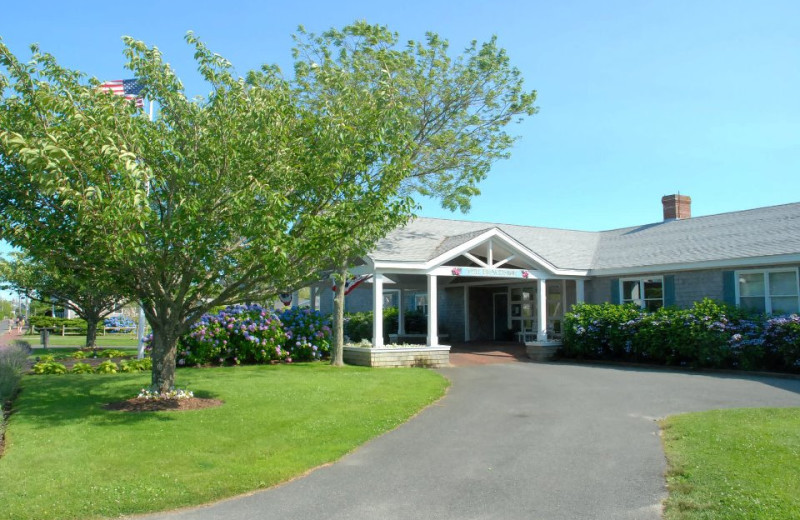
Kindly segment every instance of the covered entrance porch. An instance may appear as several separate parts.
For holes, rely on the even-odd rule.
[[[427,346],[436,347],[442,343],[455,344],[499,341],[530,345],[556,345],[560,337],[564,314],[573,304],[584,301],[584,273],[556,269],[495,227],[482,233],[463,238],[451,237],[452,247],[424,264],[379,261],[366,258],[364,264],[351,270],[355,274],[369,274],[372,293],[373,321],[373,346],[381,348],[388,332],[401,343],[411,335],[405,329],[404,315],[409,309],[424,310],[427,329],[418,339]],[[396,306],[399,310],[397,331],[385,331],[382,317],[386,306]]]

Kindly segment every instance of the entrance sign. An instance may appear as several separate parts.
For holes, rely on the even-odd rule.
[[[505,278],[514,278],[527,279],[531,276],[529,270],[517,269],[489,268],[459,267],[454,267],[451,271],[452,276],[482,277]]]

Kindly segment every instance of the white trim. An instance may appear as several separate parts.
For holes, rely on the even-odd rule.
[[[383,346],[383,275],[380,273],[375,273],[374,277],[373,292],[373,339],[372,343],[374,347],[379,347]]]
[[[530,263],[535,268],[542,268],[550,273],[560,275],[585,276],[588,271],[575,269],[560,269],[519,242],[498,228],[492,228],[455,248],[441,254],[434,258],[424,262],[383,261],[372,259],[375,268],[387,272],[404,273],[422,270],[428,271],[470,251],[490,239],[498,239],[510,248],[517,251],[522,259]]]
[[[546,280],[540,280],[537,281],[537,318],[538,324],[537,337],[537,341],[547,341],[547,297]]]
[[[491,264],[483,261],[468,252],[463,253],[463,257],[464,256],[480,266],[484,268],[490,268]]]
[[[428,323],[427,346],[438,346],[438,312],[437,277],[434,275],[428,275]]]
[[[498,268],[510,261],[516,258],[517,254],[513,254],[508,257],[498,262],[491,266],[493,268]]]
[[[800,308],[800,277],[797,267],[786,267],[784,268],[746,269],[734,271],[734,281],[735,301],[737,306],[741,306],[740,293],[740,287],[739,278],[740,274],[764,274],[764,293],[765,312],[772,315],[772,296],[770,293],[769,278],[768,274],[782,272],[792,272],[795,276],[795,287],[797,290],[798,308]]]
[[[618,285],[620,304],[625,304],[626,301],[623,289],[624,287],[624,282],[638,282],[640,286],[641,298],[637,300],[630,300],[626,303],[637,303],[642,309],[646,309],[646,304],[648,300],[645,298],[643,282],[648,281],[660,281],[662,290],[661,301],[661,306],[665,307],[665,287],[663,275],[650,276],[644,275],[637,277],[630,277],[620,278],[618,281]],[[656,300],[654,298],[650,298],[651,302]]]

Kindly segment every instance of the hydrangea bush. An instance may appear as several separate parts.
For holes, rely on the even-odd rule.
[[[317,311],[313,311],[307,308],[300,308],[294,307],[283,311],[278,317],[286,330],[287,342],[284,348],[294,360],[318,360],[330,353],[330,345],[332,333],[329,320]]]
[[[633,305],[600,305],[578,304],[565,317],[563,356],[572,358],[611,359],[670,365],[712,368],[739,368],[751,370],[778,370],[800,372],[800,319],[797,315],[769,317],[748,315],[737,308],[706,299],[689,309],[663,308],[653,312],[644,311]]]
[[[329,353],[331,334],[330,324],[320,313],[305,309],[289,309],[278,315],[258,305],[237,305],[228,307],[214,314],[206,314],[179,343],[177,357],[178,366],[187,366],[211,364],[224,365],[252,364],[278,362],[306,361],[320,359]]]

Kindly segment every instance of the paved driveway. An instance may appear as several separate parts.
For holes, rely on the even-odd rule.
[[[655,419],[676,413],[729,407],[800,406],[800,380],[767,379],[558,364],[539,364],[523,362],[450,368],[441,371],[453,382],[448,395],[405,425],[365,445],[333,465],[319,469],[308,476],[270,490],[200,508],[147,518],[180,519],[546,519],[660,519],[660,503],[665,496],[664,460]]]

